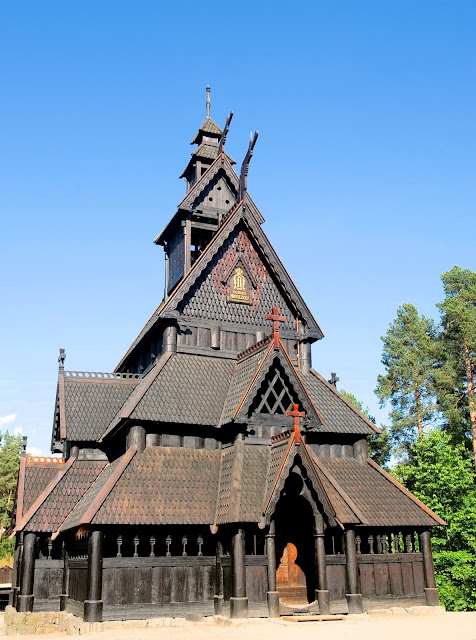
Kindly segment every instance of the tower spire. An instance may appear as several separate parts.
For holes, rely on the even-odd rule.
[[[210,87],[211,86],[207,85],[206,90],[207,94],[206,105],[206,112],[207,118],[210,118],[210,107],[211,103],[210,98]]]

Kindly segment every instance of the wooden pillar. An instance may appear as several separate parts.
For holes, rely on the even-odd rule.
[[[312,366],[311,359],[311,343],[307,340],[303,340],[299,345],[300,364],[300,368],[303,373],[309,373]]]
[[[266,539],[266,551],[268,563],[268,588],[267,597],[269,617],[275,618],[279,617],[279,595],[276,588],[276,562],[275,539],[275,522],[273,519],[270,524],[269,530],[265,537]]]
[[[174,325],[170,325],[165,328],[163,336],[163,348],[164,352],[170,352],[175,353],[177,350],[177,327]]]
[[[319,613],[322,615],[330,614],[330,596],[328,588],[327,573],[325,549],[325,543],[324,524],[322,516],[320,514],[315,519],[315,558],[317,574],[317,583],[318,587],[316,591],[316,596],[319,606]]]
[[[18,598],[21,581],[22,551],[23,553],[23,532],[18,532],[16,539],[16,547],[14,555],[13,578],[12,590],[9,599],[9,604],[16,609],[17,607]]]
[[[224,594],[224,587],[223,576],[222,559],[223,551],[222,544],[218,540],[216,550],[215,582],[214,609],[215,615],[221,615],[222,611]]]
[[[60,595],[60,611],[65,611],[69,595],[69,579],[70,575],[69,568],[69,557],[63,541],[62,550],[63,567],[62,584],[62,592]]]
[[[102,570],[103,566],[102,547],[102,532],[96,530],[91,533],[88,545],[88,565],[87,588],[87,599],[84,603],[84,622],[102,622],[102,616],[103,605],[102,596]]]
[[[134,425],[129,428],[128,434],[126,438],[126,447],[135,446],[137,449],[138,453],[142,453],[146,446],[146,432],[144,427],[140,425]]]
[[[346,596],[349,614],[363,613],[362,595],[358,591],[358,567],[356,545],[356,537],[354,529],[349,529],[345,531],[346,570],[346,574],[348,587],[348,592]]]
[[[36,550],[36,545],[37,537],[35,533],[24,533],[22,560],[20,591],[18,598],[18,605],[17,610],[20,612],[28,612],[33,610],[34,594],[33,596],[34,577]]]
[[[433,558],[432,554],[431,535],[430,530],[425,530],[419,534],[420,549],[423,556],[423,564],[425,583],[425,590],[424,588],[427,604],[429,606],[439,606],[439,597],[435,579]]]
[[[230,616],[233,618],[241,618],[248,617],[248,599],[246,596],[246,569],[245,546],[245,534],[244,529],[238,528],[233,535],[231,541],[231,559],[232,581],[232,596],[230,599]]]

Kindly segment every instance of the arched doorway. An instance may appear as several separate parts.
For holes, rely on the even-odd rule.
[[[275,522],[276,574],[276,581],[281,603],[291,605],[306,604],[315,600],[316,578],[314,535],[314,520],[312,508],[309,502],[300,494],[303,487],[303,478],[297,473],[291,472],[285,484],[283,493],[277,504],[274,516]]]

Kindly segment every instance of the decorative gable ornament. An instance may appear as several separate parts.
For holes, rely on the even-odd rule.
[[[227,301],[244,304],[251,304],[254,292],[257,287],[257,283],[250,270],[241,256],[238,256],[233,263],[232,267],[227,271],[222,281],[226,291]]]

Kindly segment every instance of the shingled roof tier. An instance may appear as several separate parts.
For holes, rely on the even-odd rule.
[[[351,498],[365,518],[368,526],[382,526],[395,527],[402,526],[417,527],[429,527],[445,524],[443,520],[426,507],[394,480],[392,481],[374,462],[361,463],[353,458],[319,458],[320,466],[331,475]]]
[[[76,460],[74,463],[62,477],[54,488],[30,519],[24,525],[29,531],[44,532],[56,531],[76,505],[87,490],[94,482],[106,465],[107,461],[96,460],[92,461],[82,460]]]
[[[64,379],[64,416],[60,415],[60,421],[64,422],[64,436],[73,441],[97,441],[140,381],[140,376],[135,375],[125,376],[118,374],[102,374],[109,377],[93,377],[89,375],[85,376],[78,372],[65,372]]]

